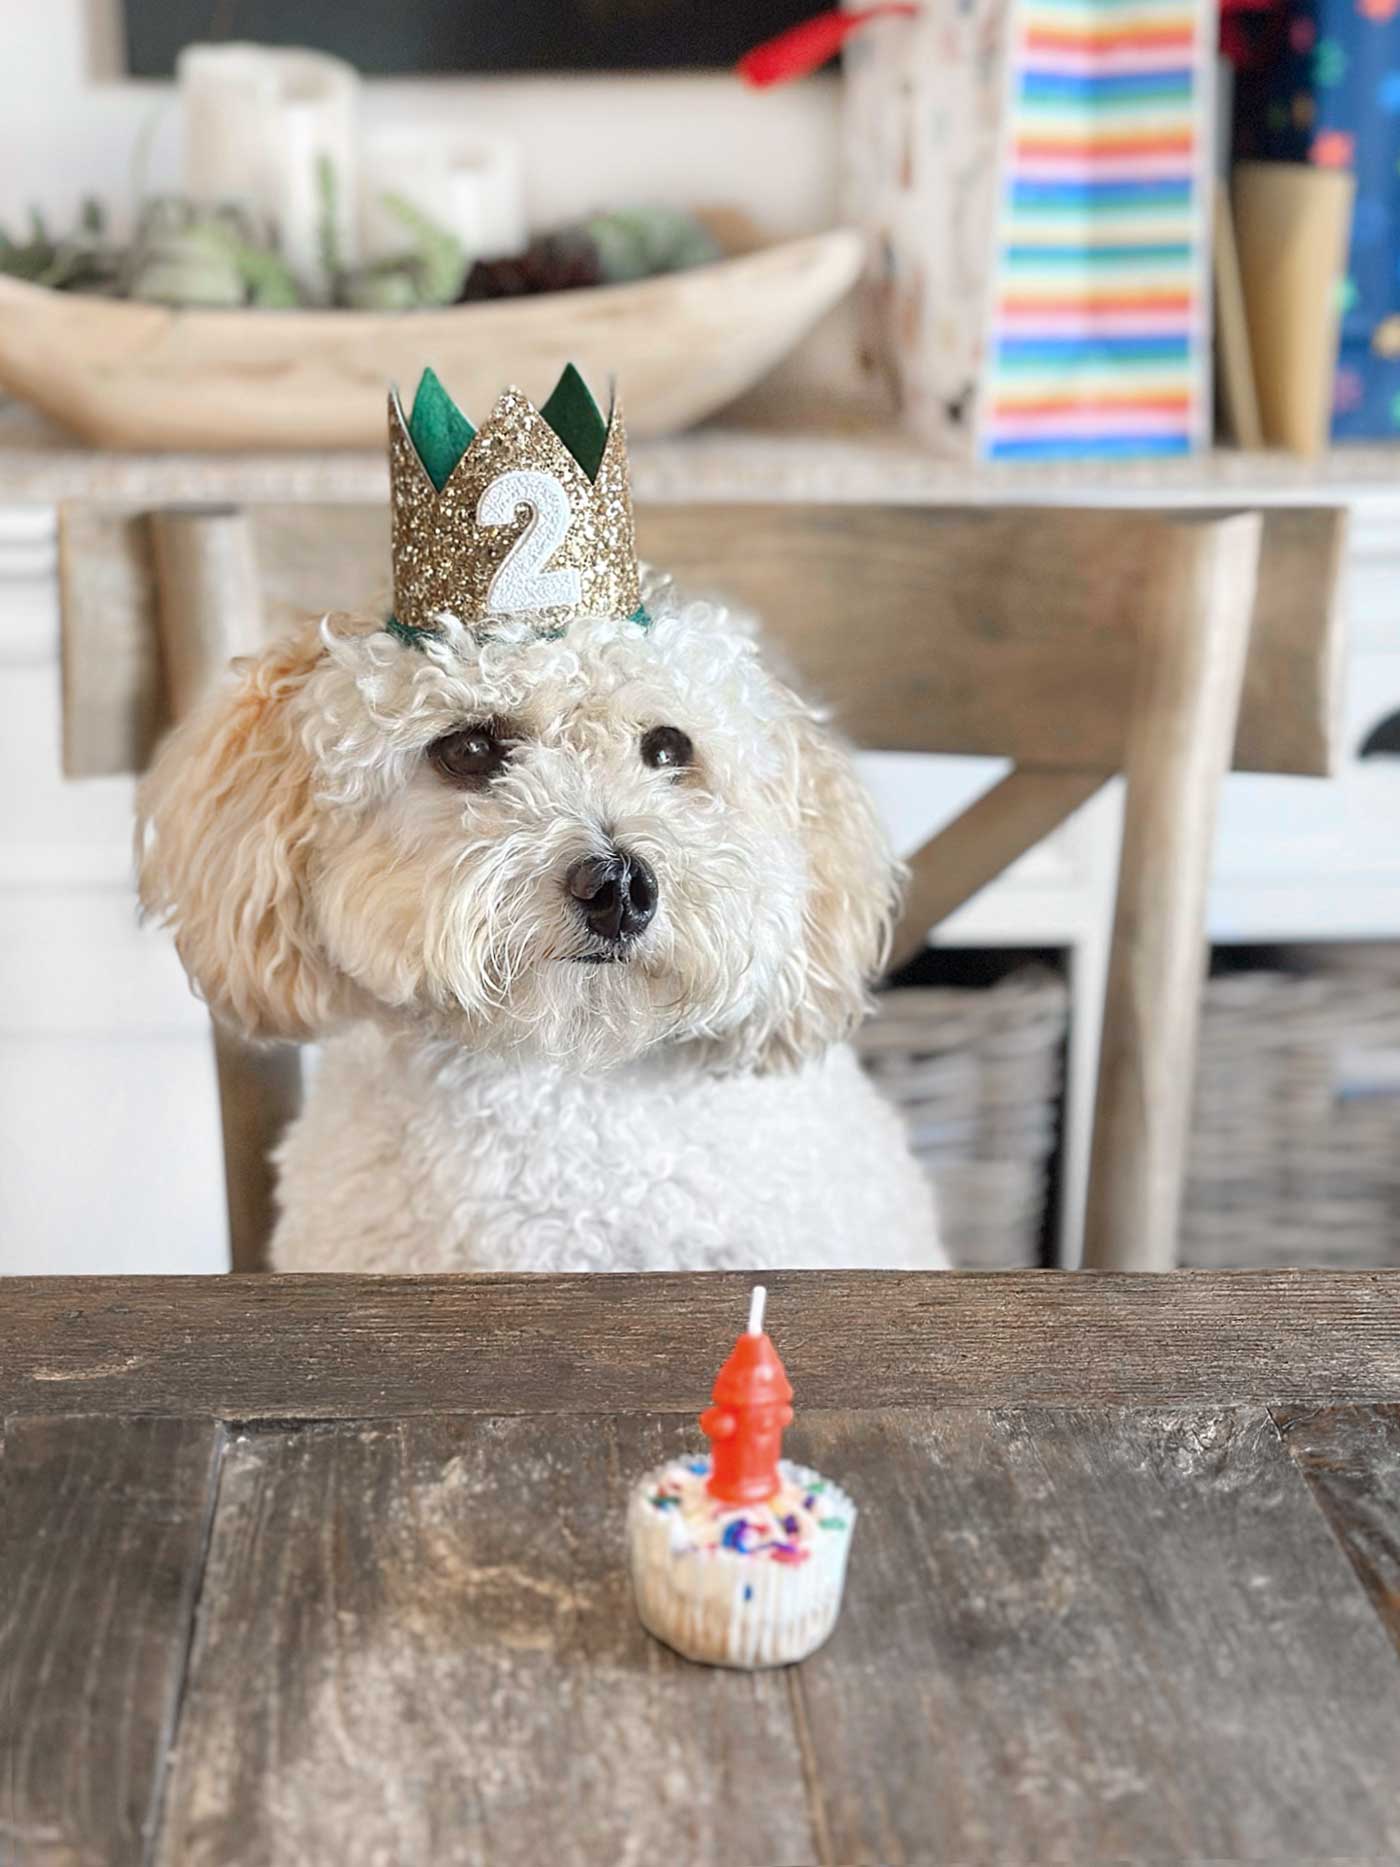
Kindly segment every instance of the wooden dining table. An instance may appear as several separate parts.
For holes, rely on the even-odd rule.
[[[769,1325],[797,1392],[787,1452],[841,1480],[860,1504],[843,1613],[830,1643],[799,1667],[747,1674],[693,1666],[649,1638],[633,1611],[622,1530],[627,1489],[650,1465],[699,1441],[694,1417],[743,1320],[750,1280],[736,1275],[15,1279],[0,1284],[0,1413],[4,1430],[0,1557],[0,1859],[15,1867],[447,1867],[454,1863],[752,1863],[1400,1859],[1400,1272],[1160,1275],[786,1273],[769,1278]]]

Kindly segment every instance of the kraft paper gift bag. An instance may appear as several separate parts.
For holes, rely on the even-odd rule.
[[[1400,0],[1285,0],[1274,41],[1256,70],[1241,75],[1236,145],[1238,155],[1305,164],[1328,181],[1345,174],[1354,178],[1355,196],[1346,260],[1339,280],[1340,352],[1332,378],[1330,428],[1333,439],[1400,438]]]

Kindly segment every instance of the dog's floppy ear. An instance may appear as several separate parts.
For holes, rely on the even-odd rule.
[[[137,795],[137,852],[142,906],[172,928],[182,962],[215,1015],[256,1037],[312,1037],[331,1021],[338,980],[318,944],[308,910],[307,868],[315,825],[312,762],[293,717],[295,700],[322,651],[314,627],[245,662],[167,738]]]
[[[761,1042],[757,1059],[759,1068],[788,1068],[847,1038],[869,1008],[868,990],[884,964],[899,904],[901,870],[847,745],[806,710],[799,710],[788,725],[791,786],[807,871],[802,940],[778,992],[778,1017]]]

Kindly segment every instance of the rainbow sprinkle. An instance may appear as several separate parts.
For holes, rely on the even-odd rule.
[[[800,1486],[787,1476],[776,1495],[762,1504],[730,1507],[710,1496],[705,1484],[711,1468],[707,1457],[674,1461],[661,1471],[647,1501],[653,1510],[672,1519],[674,1547],[709,1556],[722,1555],[770,1561],[782,1565],[801,1565],[810,1559],[819,1536],[847,1533],[849,1521],[839,1515],[822,1514],[821,1494],[827,1486],[803,1472]]]

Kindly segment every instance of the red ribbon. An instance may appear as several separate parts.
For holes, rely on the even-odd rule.
[[[834,10],[818,14],[749,50],[738,62],[735,70],[751,87],[764,88],[801,78],[818,69],[836,54],[849,36],[875,19],[890,17],[913,18],[920,8],[908,0],[883,0],[858,11]]]
[[[1219,51],[1239,70],[1259,69],[1274,62],[1280,51],[1284,18],[1281,0],[1219,0]],[[1251,27],[1245,21],[1258,21],[1261,16],[1271,16],[1264,19],[1262,26]]]

